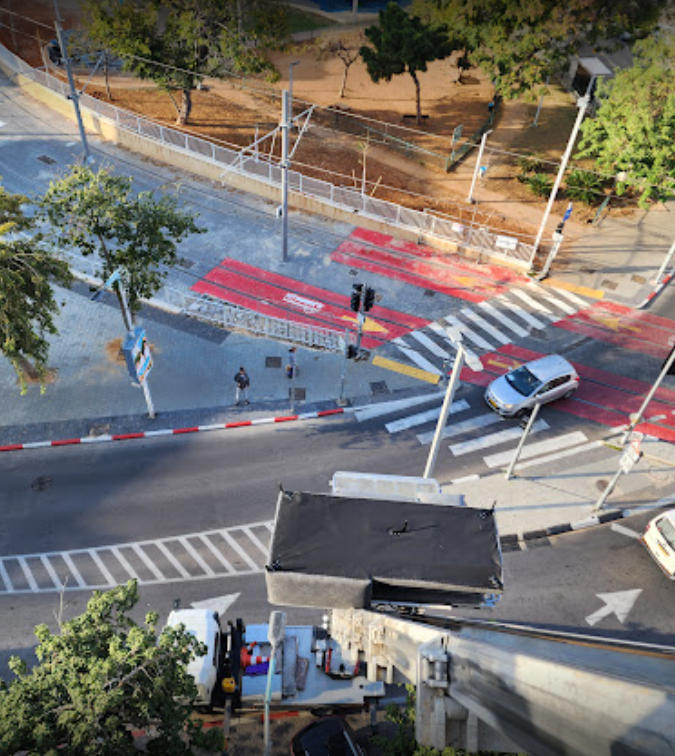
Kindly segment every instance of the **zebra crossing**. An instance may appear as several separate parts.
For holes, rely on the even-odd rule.
[[[519,424],[503,418],[485,407],[473,407],[463,398],[451,404],[449,420],[442,432],[441,437],[453,458],[459,458],[471,454],[478,456],[489,471],[508,466],[524,431]],[[423,396],[354,408],[353,413],[357,421],[383,420],[386,431],[391,434],[414,430],[418,443],[423,446],[430,445],[434,436],[443,398],[442,391]],[[550,462],[590,451],[602,445],[600,440],[589,440],[585,433],[578,431],[543,438],[539,435],[551,430],[546,420],[539,418],[532,426],[528,440],[521,452],[517,469]],[[418,411],[414,411],[421,404],[434,405]],[[399,415],[403,412],[402,416],[388,421],[388,415]]]
[[[423,328],[408,333],[392,341],[399,354],[415,366],[435,375],[441,375],[454,354],[454,346],[447,333],[446,327],[451,326],[462,332],[465,350],[478,356],[481,352],[490,352],[511,342],[516,338],[524,338],[533,330],[543,330],[553,323],[572,315],[587,306],[586,300],[571,292],[561,289],[551,290],[531,281],[527,286],[521,288],[513,287],[507,293],[499,295],[470,307],[464,307]]]
[[[0,557],[0,595],[32,593],[44,593],[77,590],[106,590],[134,578],[142,585],[200,580],[261,573],[267,560],[274,521],[264,521],[242,526],[218,529],[165,538],[66,551]]]

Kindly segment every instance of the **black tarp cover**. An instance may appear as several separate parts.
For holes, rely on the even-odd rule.
[[[373,602],[453,604],[482,603],[486,594],[499,594],[502,589],[502,562],[495,519],[491,510],[394,501],[349,498],[318,494],[281,492],[278,500],[275,527],[266,574],[269,601],[274,604],[330,608],[367,607]]]

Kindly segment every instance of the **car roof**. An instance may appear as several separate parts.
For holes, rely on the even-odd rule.
[[[572,365],[562,356],[554,354],[527,363],[526,366],[539,380],[543,381],[568,372],[574,373],[575,371]]]

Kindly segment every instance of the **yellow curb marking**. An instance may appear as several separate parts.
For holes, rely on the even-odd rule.
[[[379,323],[367,317],[366,316],[363,328],[364,331],[386,333],[388,333],[388,328],[381,326]],[[358,318],[344,315],[340,317],[341,320],[356,324],[358,322]]]
[[[439,383],[441,376],[429,372],[418,368],[413,367],[388,359],[376,355],[372,360],[372,364],[394,372],[400,373],[435,385]]]
[[[486,363],[492,366],[500,367],[509,370],[509,371],[518,367],[522,364],[514,360],[513,362],[509,363],[505,363],[493,358],[486,359]]]
[[[606,293],[604,291],[576,285],[557,279],[547,279],[541,282],[545,286],[549,286],[552,288],[557,288],[570,291],[591,298],[602,299]]]

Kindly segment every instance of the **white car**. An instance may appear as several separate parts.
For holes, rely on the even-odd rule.
[[[648,524],[643,535],[640,539],[660,568],[669,579],[675,580],[675,509],[664,512],[652,519]]]
[[[545,404],[561,398],[566,399],[573,395],[579,385],[579,377],[572,365],[560,355],[550,355],[522,365],[492,381],[487,388],[484,397],[489,407],[504,417],[518,417],[523,415],[537,403]]]

